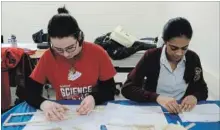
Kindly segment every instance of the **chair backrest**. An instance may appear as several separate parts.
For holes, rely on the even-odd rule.
[[[3,35],[1,35],[1,43],[4,43]]]
[[[25,93],[27,93],[26,88],[28,87],[27,85],[27,81],[36,64],[30,57],[28,54],[24,53],[24,54],[21,59],[17,66],[16,67],[13,71],[11,75],[14,75],[14,79],[12,80],[14,80],[17,87],[16,91],[16,95],[17,95],[20,101],[20,102],[25,100],[23,99],[25,99],[27,94]]]

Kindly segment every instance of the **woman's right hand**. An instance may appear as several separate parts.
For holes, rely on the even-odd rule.
[[[165,108],[171,113],[178,114],[178,113],[182,113],[181,105],[179,105],[175,99],[171,97],[159,96],[158,96],[156,100],[157,102],[158,103]]]
[[[62,105],[52,101],[46,100],[45,101],[41,103],[40,108],[44,113],[47,119],[51,121],[59,121],[64,119],[65,112],[68,110],[70,110],[64,105]]]

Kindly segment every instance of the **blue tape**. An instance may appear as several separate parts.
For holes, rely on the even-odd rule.
[[[101,125],[100,128],[100,130],[107,130],[107,127],[105,125]]]

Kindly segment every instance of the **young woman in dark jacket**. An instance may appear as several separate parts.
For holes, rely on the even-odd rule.
[[[184,18],[178,17],[169,20],[164,27],[163,33],[163,37],[164,43],[163,47],[154,49],[147,50],[146,52],[134,69],[129,73],[126,81],[122,88],[122,92],[123,96],[131,100],[139,102],[156,102],[158,103],[172,113],[178,113],[182,111],[190,111],[197,103],[197,101],[206,100],[208,96],[208,90],[207,85],[203,77],[203,73],[200,60],[198,55],[193,51],[188,49],[189,44],[192,37],[193,31],[189,21]],[[177,103],[177,100],[181,100],[180,104]]]

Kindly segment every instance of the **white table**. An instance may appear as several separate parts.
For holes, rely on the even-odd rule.
[[[126,58],[121,60],[112,60],[113,65],[116,67],[123,68],[121,67],[126,68],[131,68],[135,67],[138,62],[144,54],[146,52],[144,51],[139,51],[129,57]],[[17,43],[17,47],[22,48],[24,48],[32,50],[37,50],[36,53],[37,54],[31,55],[31,58],[40,58],[46,49],[39,49],[37,48],[37,44],[35,43]],[[2,47],[12,47],[12,45],[7,43],[3,43],[2,45],[1,43]]]
[[[17,47],[22,48],[24,48],[32,50],[38,50],[37,45],[36,43],[17,43]],[[1,47],[12,47],[12,44],[4,43],[3,44],[2,42]]]
[[[32,50],[36,50],[35,54],[29,56],[32,57],[30,58],[36,59],[40,58],[42,56],[46,49],[39,49],[37,48],[37,44],[35,43],[17,43],[17,47],[20,48],[28,49]],[[4,43],[3,43],[1,47],[13,47],[13,45],[12,44]]]

